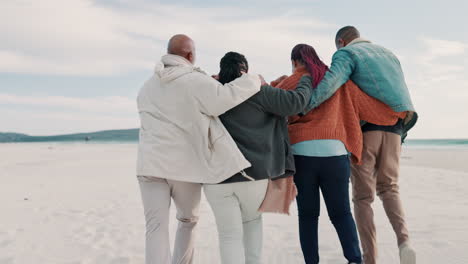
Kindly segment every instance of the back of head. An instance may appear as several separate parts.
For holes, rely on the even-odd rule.
[[[337,32],[335,39],[335,43],[337,47],[337,49],[344,47],[349,44],[349,43],[355,39],[360,37],[360,33],[355,27],[351,26],[347,26],[342,28]]]
[[[172,37],[169,41],[167,51],[168,54],[177,55],[183,57],[193,63],[195,62],[195,48],[194,41],[189,37],[183,34],[177,34]]]
[[[325,74],[329,67],[321,60],[313,47],[309,45],[305,44],[297,44],[293,49],[291,53],[291,60],[299,62],[305,66],[308,72],[313,78],[313,84],[314,89],[318,85],[323,78]]]
[[[220,63],[219,82],[223,84],[228,83],[236,79],[242,75],[242,72],[248,72],[248,62],[245,57],[245,56],[239,53],[235,52],[227,52],[221,60]]]

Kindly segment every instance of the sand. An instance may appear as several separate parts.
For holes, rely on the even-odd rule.
[[[139,192],[135,174],[136,144],[66,144],[40,143],[36,144],[0,144],[0,264],[7,264],[104,263],[144,263],[144,222]],[[468,264],[468,150],[453,150],[405,149],[402,157],[401,176],[401,190],[413,243],[418,255],[418,263]],[[269,214],[264,216],[265,229],[264,264],[304,263],[298,242],[297,211],[294,206],[291,217]],[[204,199],[202,203],[198,232],[196,264],[219,263],[216,228],[210,208]],[[396,240],[378,199],[375,204],[380,254],[380,264],[399,264]],[[324,205],[320,222],[320,243],[321,263],[345,263],[337,237],[329,220]],[[176,221],[172,221],[171,230],[175,230]]]

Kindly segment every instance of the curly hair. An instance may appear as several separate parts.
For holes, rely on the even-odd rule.
[[[244,55],[236,52],[227,52],[221,60],[220,63],[219,82],[223,84],[228,83],[234,80],[242,75],[241,71],[242,72],[248,72],[248,62]]]

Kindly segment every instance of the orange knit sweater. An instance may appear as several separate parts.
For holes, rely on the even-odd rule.
[[[399,118],[405,118],[406,112],[396,113],[388,106],[374,98],[366,94],[351,81],[348,81],[329,99],[302,117],[296,116],[290,118],[290,122],[288,127],[291,144],[295,144],[304,141],[322,139],[336,139],[342,141],[345,145],[348,151],[352,153],[354,162],[360,164],[363,145],[363,138],[360,123],[361,120],[369,122],[374,124],[387,126],[395,124]],[[305,68],[298,68],[295,73],[278,84],[272,82],[272,86],[287,90],[294,90],[303,74],[306,73]]]

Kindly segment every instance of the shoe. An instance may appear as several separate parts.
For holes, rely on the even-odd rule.
[[[400,264],[416,264],[416,253],[414,249],[412,248],[408,242],[404,242],[399,246]]]

